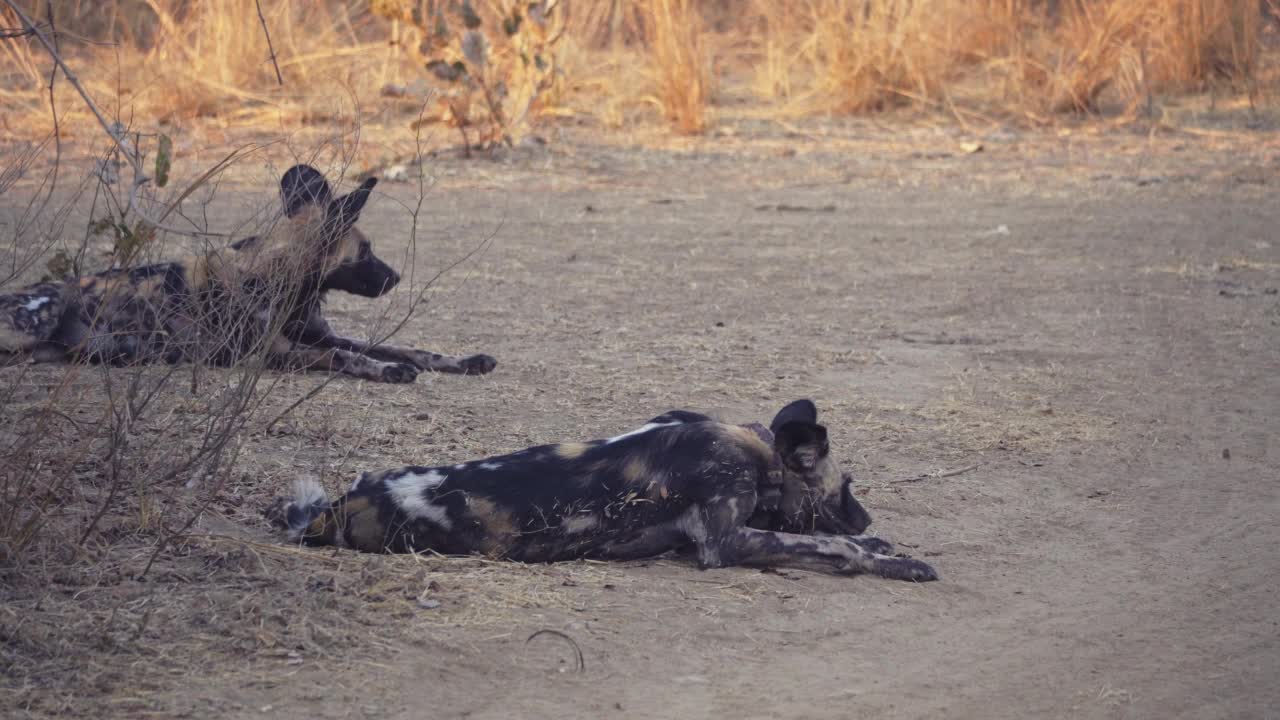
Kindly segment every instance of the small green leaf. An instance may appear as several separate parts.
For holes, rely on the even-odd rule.
[[[155,163],[155,180],[157,187],[163,188],[167,185],[171,164],[172,142],[169,136],[165,134],[159,134],[158,147]]]

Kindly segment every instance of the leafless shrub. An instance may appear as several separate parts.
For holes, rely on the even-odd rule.
[[[369,6],[374,14],[412,28],[413,32],[399,44],[407,47],[416,64],[445,86],[437,98],[439,111],[420,118],[419,122],[441,122],[460,131],[466,153],[472,145],[466,131],[470,127],[478,134],[477,143],[482,148],[517,142],[545,107],[560,78],[558,49],[565,32],[565,11],[558,0],[527,2],[500,0],[479,4],[399,0],[377,0]]]
[[[141,534],[153,540],[153,559],[188,531],[235,473],[247,427],[255,423],[269,425],[324,389],[327,380],[279,409],[278,395],[286,376],[267,366],[266,346],[283,332],[288,312],[262,312],[294,303],[314,263],[305,251],[243,256],[228,246],[233,236],[270,235],[281,217],[270,184],[263,192],[265,206],[248,225],[230,231],[214,208],[225,173],[247,157],[263,157],[266,145],[246,146],[180,184],[170,139],[162,133],[131,128],[109,118],[81,91],[84,102],[99,120],[110,142],[82,183],[54,192],[61,158],[46,143],[22,149],[0,172],[6,199],[23,196],[7,232],[0,292],[14,290],[35,279],[68,280],[95,270],[132,267],[179,258],[211,276],[224,267],[253,282],[226,282],[210,287],[223,294],[210,301],[182,305],[187,335],[137,338],[140,344],[157,343],[191,362],[170,364],[23,365],[6,369],[0,380],[0,539],[0,564],[15,568],[50,560],[75,561],[120,537]],[[407,308],[383,311],[369,326],[373,344],[387,340],[421,306],[434,278],[418,279],[412,268],[425,179],[420,177],[418,205],[412,209]],[[107,327],[118,339],[132,333],[156,333],[157,327],[114,326],[113,311],[139,300],[126,282],[104,287],[92,324]],[[360,135],[357,124],[344,141],[311,153],[328,156],[340,175],[352,163]],[[81,90],[76,76],[44,35],[37,32],[69,82]],[[85,223],[74,244],[64,241],[74,220]],[[50,168],[38,181],[26,180],[41,163]]]

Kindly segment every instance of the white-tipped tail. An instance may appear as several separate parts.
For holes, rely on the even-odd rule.
[[[330,505],[324,490],[318,481],[311,477],[301,477],[295,482],[293,499],[286,509],[286,519],[290,540],[295,542],[300,540],[311,522],[329,509]]]

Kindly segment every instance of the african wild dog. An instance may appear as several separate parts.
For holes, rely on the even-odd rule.
[[[334,289],[366,297],[380,297],[398,284],[400,275],[373,253],[370,240],[354,226],[377,180],[371,177],[348,195],[336,198],[323,174],[308,165],[297,165],[285,172],[280,182],[285,219],[264,236],[241,239],[228,249],[213,249],[184,261],[110,270],[64,283],[47,281],[0,297],[0,364],[29,357],[35,361],[80,360],[118,364],[195,361],[228,366],[261,349],[272,367],[331,371],[382,382],[412,382],[420,370],[481,374],[491,371],[497,362],[486,354],[457,359],[430,352],[365,343],[336,335],[320,313],[327,292]]]
[[[292,501],[278,501],[267,514],[294,539],[310,545],[340,545],[364,551],[412,552],[430,550],[446,554],[480,553],[524,562],[546,562],[579,558],[638,559],[689,547],[702,568],[738,565],[803,567],[847,574],[868,572],[891,578],[922,581],[936,579],[936,572],[925,562],[893,555],[890,543],[862,534],[871,518],[852,495],[851,478],[841,473],[829,451],[827,436],[812,402],[801,399],[780,410],[769,428],[722,424],[695,413],[679,411],[657,417],[639,429],[606,440],[540,446],[507,455],[451,466],[406,468],[361,474],[345,496],[330,504],[316,482],[301,482]]]

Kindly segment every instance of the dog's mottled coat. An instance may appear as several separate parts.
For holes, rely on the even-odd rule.
[[[935,580],[935,570],[919,560],[892,556],[892,546],[880,539],[861,535],[871,518],[853,496],[851,479],[837,468],[812,402],[805,400],[790,404],[777,415],[769,430],[720,423],[695,413],[677,411],[655,418],[639,429],[606,440],[540,446],[478,461],[439,467],[412,466],[360,475],[345,496],[331,504],[316,483],[302,483],[293,501],[280,501],[269,514],[297,540],[314,545],[339,545],[369,552],[433,551],[448,554],[480,553],[524,562],[547,562],[579,558],[636,559],[690,547],[702,567],[741,565],[805,567],[840,573],[868,573],[908,580]]]
[[[298,165],[285,172],[280,182],[285,217],[270,233],[240,240],[227,248],[213,248],[180,261],[109,270],[67,282],[43,282],[0,296],[0,363],[30,359],[36,361],[79,360],[117,364],[193,361],[228,366],[260,350],[274,367],[333,371],[382,382],[412,382],[420,370],[479,374],[491,371],[497,362],[486,354],[457,359],[430,352],[365,343],[334,334],[321,313],[326,292],[334,290],[375,298],[394,288],[400,278],[394,270],[373,253],[371,242],[355,225],[377,181],[371,177],[348,195],[335,198],[327,180],[311,166]]]

